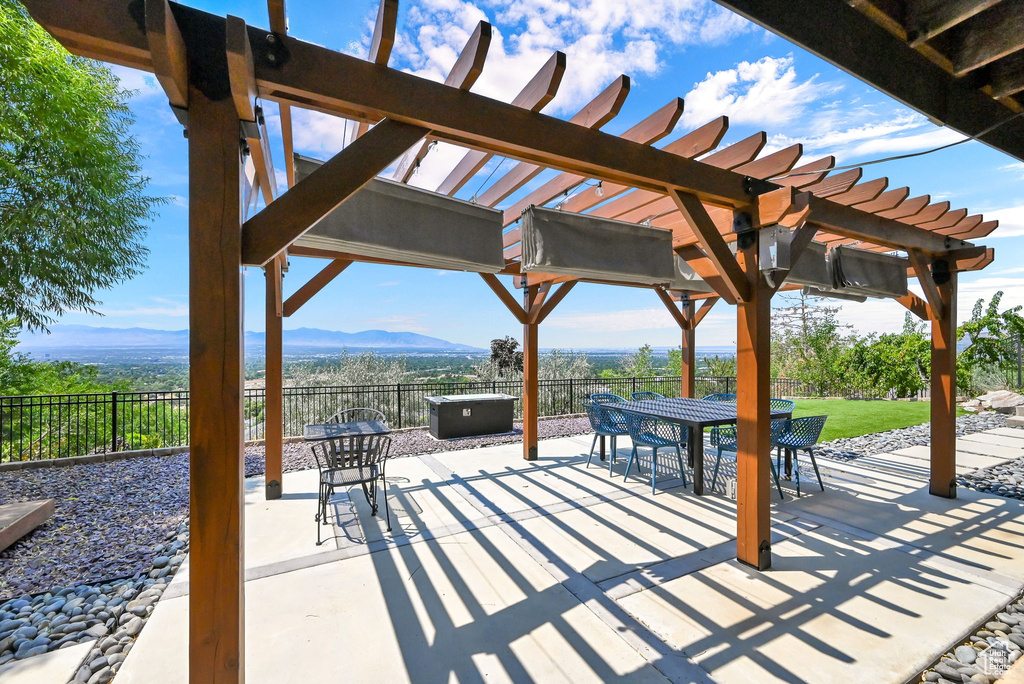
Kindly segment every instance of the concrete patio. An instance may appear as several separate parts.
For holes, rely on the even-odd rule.
[[[963,489],[955,501],[928,496],[926,450],[840,463],[820,459],[826,492],[805,472],[799,500],[788,482],[785,502],[773,491],[773,568],[759,573],[735,562],[735,503],[719,492],[696,498],[666,457],[655,497],[646,478],[621,479],[629,448],[621,445],[614,478],[597,462],[585,468],[588,436],[542,441],[538,462],[524,462],[517,444],[391,460],[387,469],[394,537],[369,512],[360,490],[334,497],[335,537],[320,547],[315,545],[316,471],[285,474],[283,500],[264,502],[262,478],[249,479],[246,501],[246,675],[249,682],[313,681],[324,678],[352,681],[641,681],[792,682],[907,681],[1024,588],[1024,503]],[[165,594],[118,675],[120,684],[182,682],[187,672],[187,563]],[[995,461],[1024,456],[1024,432],[1000,430],[962,438],[957,447],[965,468],[977,467],[976,458]],[[732,477],[731,461],[722,470]]]

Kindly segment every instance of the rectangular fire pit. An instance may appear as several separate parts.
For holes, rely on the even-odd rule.
[[[430,434],[438,439],[444,439],[505,433],[511,432],[513,424],[514,406],[517,397],[504,394],[472,394],[425,397],[430,406]]]

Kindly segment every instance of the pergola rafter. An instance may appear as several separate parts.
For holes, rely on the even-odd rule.
[[[162,0],[146,0],[143,23],[125,0],[96,0],[89,4],[25,0],[34,18],[77,54],[155,72],[189,134],[192,505],[190,672],[195,681],[241,682],[243,676],[242,451],[242,296],[239,269],[247,264],[266,268],[268,335],[268,497],[280,494],[280,461],[271,462],[271,423],[279,424],[281,322],[354,261],[428,267],[411,255],[395,260],[293,244],[404,153],[395,177],[406,182],[434,139],[467,148],[466,157],[440,186],[446,194],[457,192],[493,155],[513,159],[513,167],[477,194],[480,205],[497,206],[546,169],[560,174],[509,208],[501,223],[511,227],[519,210],[565,197],[561,210],[642,222],[670,232],[672,248],[714,291],[664,290],[664,284],[538,273],[520,260],[517,228],[505,233],[502,275],[514,275],[523,303],[491,272],[480,276],[524,327],[523,456],[537,458],[537,366],[539,325],[580,281],[654,289],[683,333],[683,394],[694,393],[693,331],[719,298],[737,305],[738,425],[737,558],[761,570],[771,565],[768,504],[770,302],[773,294],[796,286],[761,274],[761,228],[779,225],[795,229],[790,246],[796,259],[811,242],[858,243],[865,249],[906,251],[928,301],[908,294],[899,301],[932,326],[932,493],[954,497],[955,302],[958,271],[982,268],[993,260],[992,250],[970,244],[965,238],[989,233],[997,224],[902,189],[887,191],[887,179],[863,180],[860,168],[829,174],[836,161],[831,156],[799,166],[800,144],[759,157],[768,137],[764,132],[717,150],[729,123],[723,116],[659,149],[652,144],[670,134],[683,108],[676,99],[618,137],[598,130],[619,113],[630,86],[623,75],[568,121],[539,113],[559,84],[565,59],[557,52],[510,105],[469,92],[484,66],[491,26],[482,21],[444,84],[387,68],[398,12],[394,0],[382,0],[368,61],[288,37],[283,2],[268,2],[272,32]],[[294,106],[355,121],[356,136],[347,147],[296,184],[289,117]],[[266,133],[253,102],[257,97],[280,103],[289,189],[278,197]],[[281,285],[288,254],[331,259],[320,273],[286,299]],[[241,139],[247,140],[266,207],[243,223]],[[601,183],[568,197],[566,193],[589,180]],[[960,55],[964,65],[987,57]]]

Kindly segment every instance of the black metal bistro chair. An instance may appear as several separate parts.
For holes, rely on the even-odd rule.
[[[659,393],[651,391],[639,391],[631,393],[632,400],[636,401],[651,400],[663,399],[666,397]]]
[[[803,450],[808,453],[821,490],[824,491],[823,481],[815,458],[813,448],[817,443],[827,419],[828,415],[821,415],[777,421],[781,423],[779,430],[772,430],[772,444],[776,449],[776,469],[780,468],[781,454],[783,449],[792,454],[797,488],[797,495],[800,496],[800,481],[798,457],[798,451]]]
[[[344,423],[366,421],[378,421],[387,425],[387,420],[384,413],[376,409],[361,407],[344,409],[339,411],[330,417],[327,421],[329,423]]]
[[[621,412],[610,409],[597,402],[589,401],[585,405],[590,422],[595,434],[587,461],[587,467],[589,467],[599,437],[610,437],[609,476],[613,472],[612,467],[615,463],[616,449],[616,437],[628,434],[625,417]]]
[[[318,508],[315,519],[318,524],[318,545],[322,544],[320,527],[327,524],[327,509],[330,498],[336,489],[361,484],[367,502],[371,507],[371,516],[378,512],[377,495],[377,481],[384,489],[384,501],[387,523],[387,530],[391,531],[390,515],[387,499],[385,476],[385,464],[389,454],[391,439],[386,435],[356,435],[332,440],[325,440],[311,445],[320,474]]]
[[[651,479],[652,495],[656,493],[655,487],[657,472],[657,451],[662,448],[674,448],[676,453],[682,480],[685,487],[686,481],[685,470],[681,454],[680,445],[685,443],[685,439],[682,435],[679,426],[649,417],[625,413],[627,427],[633,446],[630,458],[624,476],[624,480],[628,475],[632,464],[636,460],[638,469],[642,473],[639,462],[636,457],[638,447],[648,447],[652,449],[652,464]]]

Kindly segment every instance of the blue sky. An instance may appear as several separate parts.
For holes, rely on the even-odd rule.
[[[488,61],[473,91],[508,102],[557,48],[567,53],[568,63],[560,92],[544,112],[567,118],[622,72],[632,77],[632,90],[619,116],[603,128],[619,134],[676,96],[685,97],[686,108],[677,129],[661,145],[724,113],[732,124],[723,145],[765,129],[770,139],[764,154],[796,142],[805,143],[805,162],[832,153],[843,164],[925,149],[960,138],[815,57],[710,2],[699,0],[518,0],[512,1],[402,0],[391,66],[441,81],[478,21],[485,18],[495,27]],[[286,328],[312,327],[353,332],[373,328],[416,332],[479,346],[506,334],[520,337],[521,328],[477,275],[356,263],[284,323]],[[187,144],[153,76],[115,66],[125,86],[139,91],[132,101],[152,194],[173,198],[153,222],[146,241],[151,251],[146,273],[101,294],[103,318],[71,312],[61,322],[105,326],[174,329],[187,328]],[[1024,185],[1024,164],[972,141],[929,156],[866,167],[864,180],[887,175],[893,188],[909,184],[913,195],[925,193],[1001,220],[1001,227],[983,242],[996,248],[997,261],[985,271],[961,277],[960,314],[965,317],[976,299],[1004,288],[1008,304],[1024,304]],[[652,291],[585,284],[577,286],[541,327],[541,346],[581,348],[678,345],[679,330]],[[365,56],[377,7],[376,0],[350,0],[344,3],[289,2],[290,35],[355,55]],[[345,144],[345,122],[328,116],[295,110],[296,152],[325,159]],[[900,329],[905,311],[892,301],[845,305],[840,317],[862,333]],[[697,345],[732,345],[735,340],[734,309],[720,304],[697,331]],[[433,189],[461,157],[458,149],[439,144],[428,156],[411,183]],[[213,13],[241,16],[251,25],[269,26],[263,1],[195,1],[190,3]],[[263,331],[263,275],[260,269],[246,269],[246,330]],[[292,293],[325,263],[320,260],[293,257],[284,292]],[[283,153],[276,105],[266,107],[282,189]],[[459,195],[471,196],[501,159],[494,159]],[[550,176],[544,173],[500,206],[506,206]]]

